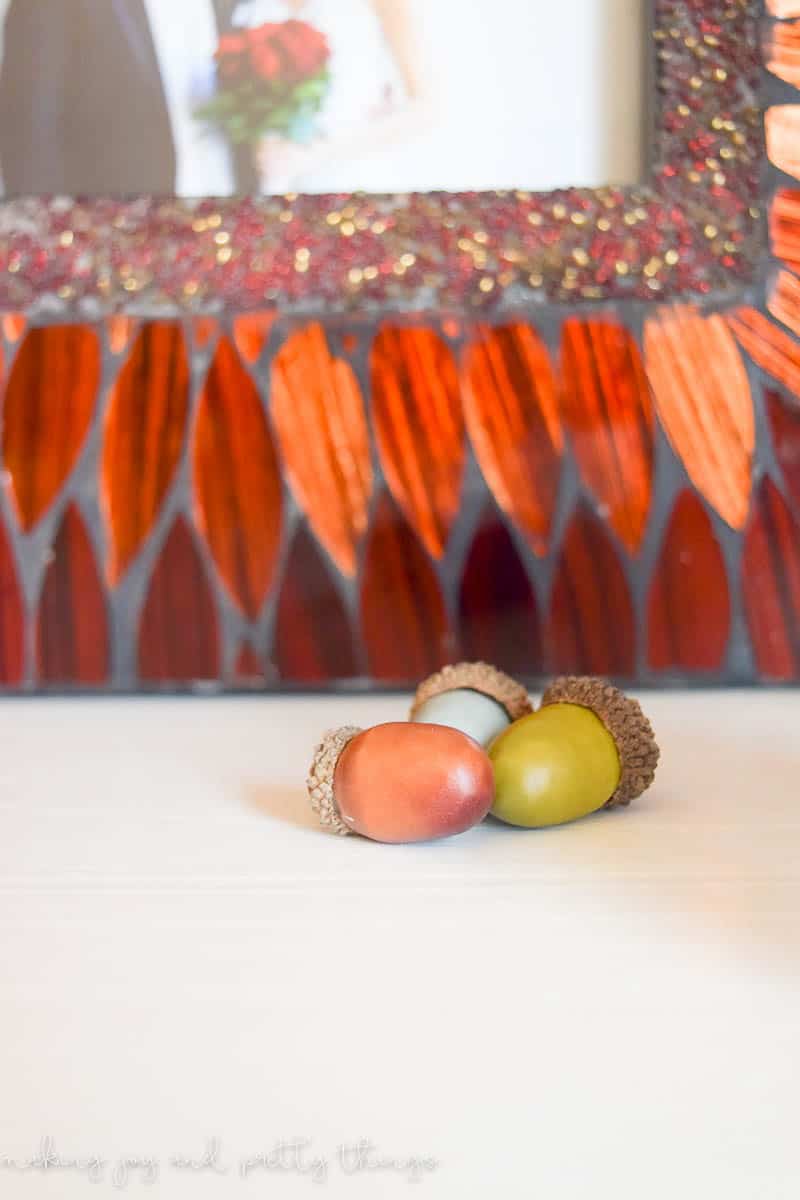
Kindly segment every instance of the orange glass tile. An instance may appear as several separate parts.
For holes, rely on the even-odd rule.
[[[259,357],[266,343],[276,318],[274,312],[267,312],[236,317],[233,322],[233,331],[234,341],[239,352],[245,361],[251,364],[255,363]]]
[[[82,519],[76,507],[69,505],[58,529],[44,577],[37,613],[37,667],[39,682],[55,685],[72,684],[99,685],[107,680],[109,665],[109,632],[105,598],[91,544]]]
[[[272,374],[271,413],[290,485],[317,536],[344,575],[352,576],[356,573],[358,547],[368,524],[368,509],[373,483],[366,410],[355,374],[348,363],[331,355],[322,326],[314,323],[292,335],[274,359]]]
[[[709,671],[723,667],[730,631],[731,613],[729,591],[724,559],[707,513],[695,495],[686,489],[676,501],[662,544],[659,560],[650,588],[648,617],[649,663],[656,670]]]
[[[788,22],[786,23],[774,23],[770,27],[766,41],[766,66],[775,75],[796,87],[800,86],[800,22]]]
[[[101,370],[100,348],[96,332],[90,326],[55,325],[28,330],[10,370],[3,410],[2,449],[5,467],[10,474],[16,508],[22,528],[29,531],[56,498],[72,469],[84,441],[94,413]]]
[[[385,325],[377,335],[371,351],[372,414],[378,448],[389,488],[408,521],[434,559],[442,556],[459,505],[465,456],[463,421],[457,369],[451,350],[439,335],[426,327],[401,328]]]
[[[651,502],[653,465],[654,425],[652,397],[637,343],[632,334],[616,322],[600,319],[584,321],[571,317],[562,325],[562,382],[565,420],[581,474],[622,542],[632,554],[638,549],[645,530]]]
[[[199,348],[205,348],[212,342],[219,332],[219,324],[215,319],[207,317],[199,317],[192,320],[192,333],[194,344]]]
[[[675,453],[681,458],[694,485],[732,528],[743,528],[747,515],[751,486],[751,468],[755,442],[755,418],[747,371],[726,321],[721,315],[702,316],[693,307],[679,307],[661,309],[660,315],[646,320],[644,339],[646,365],[660,419]]]
[[[318,684],[330,680],[353,678],[358,672],[350,622],[342,600],[332,580],[329,569],[307,529],[301,525],[294,538],[288,559],[279,600],[272,657],[281,679],[289,682]]]
[[[800,511],[800,404],[791,402],[776,391],[767,391],[766,396],[767,411],[772,431],[774,452],[779,465],[788,491]]]
[[[745,610],[757,669],[766,679],[784,681],[800,678],[800,526],[791,515],[782,495],[769,479],[765,479],[759,491],[745,538],[741,578]]]
[[[771,106],[766,109],[764,116],[767,154],[772,163],[780,170],[796,178],[800,178],[800,106],[793,104]]]
[[[780,189],[774,196],[770,205],[769,216],[770,236],[773,253],[795,269],[800,269],[800,191],[789,189]]]
[[[552,515],[558,493],[563,445],[556,379],[546,346],[533,329],[524,323],[496,327],[478,326],[465,353],[463,371],[464,409],[468,432],[482,473],[500,508],[512,519],[538,555],[546,552]]]
[[[749,307],[742,307],[733,311],[727,318],[729,325],[739,342],[753,360],[774,379],[783,384],[795,395],[800,397],[800,346],[795,339],[766,316]]]
[[[444,602],[435,573],[418,540],[390,499],[384,495],[375,514],[368,544],[361,588],[361,626],[371,674],[379,680],[408,683],[415,682],[453,659],[454,641],[449,631]]]
[[[186,521],[181,515],[176,520],[163,546],[150,580],[141,616],[138,637],[138,659],[139,675],[143,682],[163,683],[218,679],[220,666],[219,643],[215,605],[203,564]]]
[[[6,530],[0,524],[0,685],[15,685],[21,682],[24,668],[24,628],[25,616],[17,569],[14,557]]]
[[[767,301],[767,307],[772,316],[790,329],[796,336],[800,335],[800,279],[791,272],[782,270],[777,275]]]
[[[636,631],[632,602],[625,575],[612,543],[602,524],[585,506],[581,506],[570,522],[560,555],[551,597],[545,644],[551,671],[621,676],[632,676],[635,666]]]
[[[137,321],[133,318],[122,315],[114,315],[106,319],[106,334],[109,347],[113,354],[121,354],[129,345],[137,327]]]
[[[181,457],[185,439],[189,399],[189,367],[182,328],[178,322],[154,322],[143,325],[113,387],[105,424],[101,473],[101,493],[110,534],[109,579],[116,584],[135,557],[154,524]]]
[[[222,577],[242,611],[253,620],[257,617],[271,582],[281,542],[283,499],[279,465],[259,394],[229,339],[220,339],[200,400],[194,439],[194,469],[198,525],[202,529]]]
[[[466,660],[487,661],[512,674],[529,676],[543,673],[544,667],[541,630],[535,594],[509,532],[494,510],[490,509],[485,514],[474,536],[462,576],[459,599],[460,653]]]
[[[26,329],[27,321],[25,317],[21,314],[5,314],[2,318],[2,331],[6,339],[12,343],[16,343],[21,337]]]

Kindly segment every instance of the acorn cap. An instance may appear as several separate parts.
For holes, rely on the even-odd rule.
[[[315,750],[306,783],[312,809],[317,815],[322,826],[342,836],[352,832],[342,820],[335,801],[333,784],[335,771],[340,755],[348,743],[362,731],[360,727],[352,726],[345,726],[327,732]]]
[[[621,774],[618,786],[605,807],[627,805],[647,790],[653,781],[660,753],[650,722],[637,702],[606,681],[595,677],[560,677],[549,685],[542,698],[541,707],[559,703],[570,703],[590,709],[602,722],[615,741],[620,760]]]
[[[411,720],[421,706],[436,696],[457,689],[467,689],[479,692],[494,700],[502,706],[512,722],[532,712],[532,706],[526,689],[507,674],[484,662],[463,663],[446,666],[423,681],[417,689],[410,713]]]

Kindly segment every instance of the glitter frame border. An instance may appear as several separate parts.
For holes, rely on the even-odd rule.
[[[761,201],[769,180],[765,169],[762,90],[761,0],[651,0],[655,63],[651,86],[654,126],[651,182],[643,187],[562,190],[545,193],[509,192],[264,197],[190,201],[143,196],[127,200],[31,197],[0,203],[0,307],[43,320],[92,320],[115,312],[159,316],[273,308],[290,317],[352,313],[371,318],[392,314],[523,314],[542,304],[570,305],[625,300],[648,302],[683,298],[735,302],[755,279],[767,256]]]

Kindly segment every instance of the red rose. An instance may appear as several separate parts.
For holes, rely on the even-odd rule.
[[[263,80],[272,81],[280,77],[283,72],[283,63],[280,55],[274,46],[270,41],[266,40],[261,43],[252,44],[250,51],[250,59],[257,75]]]
[[[288,71],[292,78],[299,79],[309,78],[317,74],[324,66],[330,55],[327,39],[317,30],[304,21],[288,20],[280,28],[279,37],[280,45]]]
[[[242,34],[234,33],[223,36],[220,40],[215,56],[220,79],[227,83],[234,83],[242,79],[248,73],[247,40]]]

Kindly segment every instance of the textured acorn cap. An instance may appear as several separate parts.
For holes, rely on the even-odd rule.
[[[553,681],[548,687],[542,699],[541,707],[559,703],[570,703],[590,709],[603,723],[615,741],[621,763],[621,775],[617,789],[605,807],[627,805],[648,789],[653,781],[660,753],[650,722],[637,702],[606,681],[593,677],[562,677]]]
[[[482,662],[468,663],[464,662],[447,666],[423,681],[417,689],[410,714],[412,720],[421,706],[438,695],[457,689],[467,689],[479,692],[494,700],[502,706],[512,722],[532,712],[532,706],[526,689],[511,677],[489,664]]]
[[[322,826],[342,836],[352,832],[342,820],[334,796],[334,774],[340,755],[348,743],[362,731],[360,727],[352,726],[345,726],[326,733],[315,750],[306,783],[312,809],[317,815]]]

